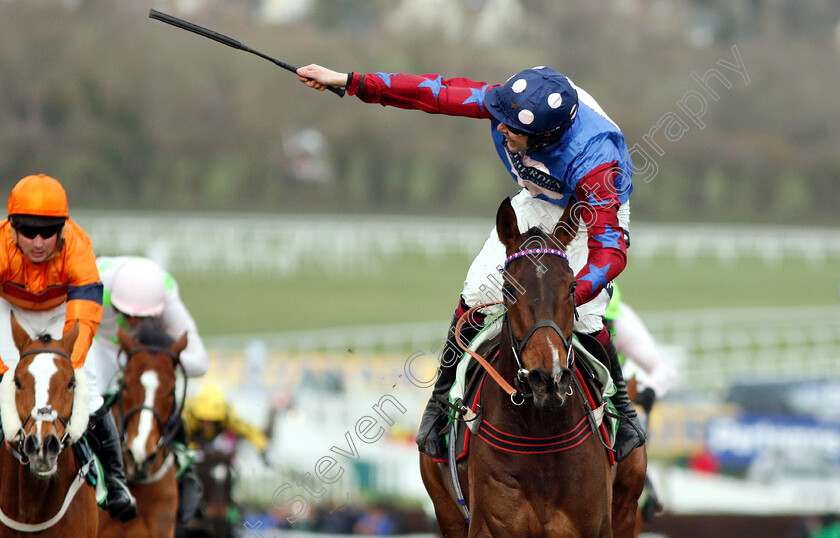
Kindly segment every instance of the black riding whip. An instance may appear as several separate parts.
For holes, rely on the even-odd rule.
[[[182,29],[189,31],[218,42],[238,50],[249,52],[272,62],[283,69],[296,73],[297,67],[278,59],[269,56],[261,52],[255,50],[230,37],[167,14],[151,9],[149,13],[149,17]],[[327,89],[340,97],[344,96],[346,89],[342,88],[328,87]]]

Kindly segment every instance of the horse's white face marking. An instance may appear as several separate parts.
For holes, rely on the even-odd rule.
[[[549,343],[549,347],[551,350],[553,368],[552,371],[552,376],[555,377],[561,374],[562,368],[560,364],[560,354],[558,350],[550,340]]]
[[[140,381],[145,390],[144,401],[144,406],[150,409],[145,409],[139,412],[139,421],[137,434],[131,444],[131,452],[135,462],[140,463],[144,461],[147,457],[146,446],[155,418],[151,410],[154,406],[155,397],[157,389],[160,383],[157,372],[150,370],[143,373],[140,377]]]
[[[39,438],[42,434],[42,426],[44,420],[53,421],[56,417],[56,412],[52,411],[52,416],[48,417],[38,413],[39,409],[48,408],[50,382],[53,375],[58,372],[58,368],[55,363],[56,358],[54,354],[50,353],[38,353],[28,367],[29,372],[33,375],[35,381],[34,386],[35,404],[30,413],[32,417],[36,422],[36,434]]]

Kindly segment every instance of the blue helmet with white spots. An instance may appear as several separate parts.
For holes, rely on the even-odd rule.
[[[539,66],[519,72],[507,80],[503,85],[494,87],[488,90],[485,97],[485,103],[490,114],[500,122],[519,131],[529,134],[563,134],[571,125],[578,111],[578,97],[576,89],[568,78],[553,69],[543,66]]]

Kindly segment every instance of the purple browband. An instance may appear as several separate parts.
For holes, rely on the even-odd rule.
[[[548,254],[557,255],[563,258],[569,264],[569,260],[567,256],[563,251],[557,249],[539,248],[537,249],[530,249],[516,252],[507,258],[504,263],[504,270],[506,270],[510,262],[523,256],[534,254]]]

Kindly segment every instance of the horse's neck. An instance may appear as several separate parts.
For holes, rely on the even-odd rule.
[[[22,523],[38,523],[48,519],[57,513],[76,474],[76,464],[72,449],[66,448],[58,455],[58,470],[55,475],[48,479],[38,479],[33,475],[28,466],[22,464],[4,447],[0,446],[0,455],[2,474],[0,478],[0,502],[5,515]]]

